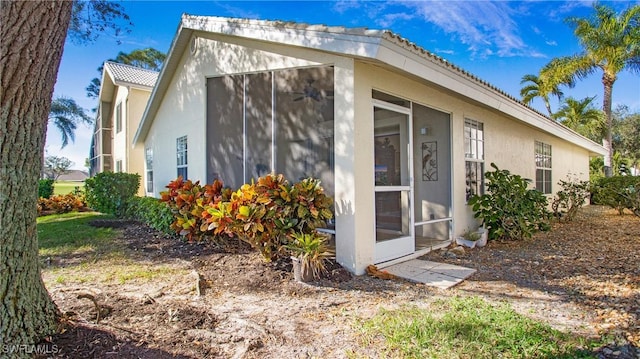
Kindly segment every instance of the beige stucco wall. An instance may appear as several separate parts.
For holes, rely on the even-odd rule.
[[[373,133],[371,91],[375,89],[451,114],[452,155],[451,167],[453,174],[453,235],[461,234],[466,228],[477,226],[472,213],[465,200],[465,168],[463,127],[465,118],[473,119],[483,123],[485,132],[485,170],[491,170],[489,164],[495,162],[499,167],[535,180],[534,142],[538,140],[550,144],[552,148],[553,193],[558,190],[556,183],[560,179],[565,179],[568,173],[577,175],[584,180],[588,179],[588,151],[556,137],[542,132],[506,116],[479,103],[471,102],[427,83],[405,77],[382,67],[357,61],[355,65],[356,87],[355,104],[357,141],[356,148],[373,149]],[[365,243],[374,243],[370,238],[375,238],[373,211],[374,203],[371,195],[374,191],[373,150],[359,152],[355,172],[356,190],[358,202],[354,209],[356,213],[371,213],[362,217],[360,223],[362,235],[358,236],[356,246],[362,247],[356,266],[359,270],[373,262],[373,248]]]
[[[132,146],[132,141],[141,119],[151,92],[148,90],[133,88],[129,88],[126,122],[126,144],[127,158],[126,173],[138,173],[141,177],[141,181],[138,193],[139,196],[144,196],[146,192],[144,180],[145,169],[144,154],[144,146],[140,144]]]
[[[354,272],[359,270],[354,264],[362,261],[355,258],[362,249],[357,247],[362,243],[352,239],[363,236],[359,232],[361,218],[355,216],[354,207],[356,200],[356,185],[353,168],[363,151],[355,152],[355,135],[353,101],[353,60],[311,50],[296,49],[283,45],[261,43],[226,37],[224,42],[208,34],[199,34],[198,49],[194,56],[188,49],[181,56],[177,71],[173,76],[145,140],[145,146],[153,149],[154,187],[154,196],[158,196],[166,184],[176,178],[176,137],[188,135],[188,172],[191,180],[206,180],[205,136],[206,128],[206,78],[223,74],[245,73],[295,67],[315,66],[330,64],[334,65],[335,80],[334,84],[336,93],[342,94],[334,98],[335,118],[334,132],[335,140],[335,176],[336,228],[340,231],[336,235],[338,261]]]
[[[464,117],[470,118],[484,123],[486,136],[485,148],[487,169],[491,162],[529,178],[535,178],[534,140],[540,140],[552,145],[553,153],[554,183],[568,172],[588,177],[588,153],[555,137],[543,133],[505,116],[478,103],[472,103],[434,86],[371,64],[311,50],[208,34],[196,33],[199,37],[197,51],[194,56],[188,49],[180,55],[180,61],[163,98],[151,125],[143,147],[153,148],[154,193],[156,197],[167,183],[176,177],[176,137],[188,136],[188,173],[191,180],[206,180],[205,138],[206,128],[206,78],[223,74],[255,72],[283,68],[333,64],[335,71],[335,152],[336,251],[338,262],[357,274],[364,273],[366,266],[373,263],[375,240],[374,205],[373,111],[371,100],[371,89],[377,89],[415,102],[451,115],[451,158],[453,202],[453,231],[455,235],[474,224],[473,215],[465,203],[463,129]]]
[[[113,128],[112,132],[113,140],[113,171],[115,171],[117,161],[122,161],[122,171],[128,173],[138,173],[141,177],[141,184],[137,193],[140,197],[145,195],[144,184],[144,171],[145,167],[143,146],[139,145],[132,147],[131,143],[141,119],[151,92],[149,90],[134,88],[126,86],[117,86],[111,103],[113,107],[111,113]],[[122,118],[122,130],[116,133],[116,110],[118,104],[121,104]]]

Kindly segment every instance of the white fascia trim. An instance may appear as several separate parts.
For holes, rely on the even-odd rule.
[[[375,58],[384,31],[379,30],[363,30],[358,34],[341,27],[309,26],[302,24],[256,20],[236,19],[217,17],[183,15],[181,26],[194,30],[248,38],[254,40],[264,41],[303,47],[348,55],[364,57]]]

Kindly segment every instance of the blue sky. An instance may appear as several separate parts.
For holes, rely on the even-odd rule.
[[[129,52],[135,49],[151,47],[167,53],[176,33],[182,13],[204,15],[290,21],[326,25],[390,30],[457,65],[514,96],[519,97],[520,81],[524,74],[537,74],[541,67],[555,57],[570,55],[580,51],[580,47],[570,27],[562,20],[571,16],[588,17],[592,12],[592,1],[450,1],[359,1],[123,1],[122,4],[134,25],[129,33],[116,38],[112,35],[104,35],[92,44],[78,45],[70,41],[66,43],[54,95],[72,97],[87,110],[96,106],[95,100],[87,99],[85,89],[92,78],[100,76],[96,69],[106,60],[115,57],[119,51]],[[59,133],[51,125],[47,135],[46,151],[48,155],[64,156],[75,162],[74,168],[82,170],[88,154],[92,129],[80,125],[76,133],[76,141],[61,150]],[[640,77],[629,72],[622,72],[613,89],[613,105],[626,104],[634,111],[640,111]],[[565,90],[565,95],[580,99],[594,95],[599,108],[602,102],[601,74],[597,73],[587,79],[579,82],[575,88]],[[619,11],[640,1],[604,2]],[[541,102],[535,100],[532,106],[546,113]],[[551,108],[558,109],[555,102]]]

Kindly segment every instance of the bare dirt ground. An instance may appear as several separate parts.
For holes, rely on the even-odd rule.
[[[328,277],[311,285],[294,282],[288,262],[265,263],[259,255],[241,246],[225,248],[214,245],[190,244],[166,237],[136,223],[102,223],[122,227],[119,240],[126,248],[126,255],[155,276],[139,276],[129,280],[65,281],[56,280],[56,268],[63,268],[78,258],[62,258],[54,261],[42,276],[53,298],[65,316],[66,329],[48,341],[59,349],[56,358],[310,358],[382,357],[376,346],[363,346],[358,338],[357,321],[374,315],[379,309],[411,304],[427,308],[434,299],[458,295],[479,295],[494,301],[506,301],[522,314],[546,322],[563,331],[596,337],[605,334],[612,336],[610,343],[598,349],[597,356],[601,358],[640,358],[640,218],[629,215],[619,216],[603,207],[591,206],[584,209],[573,223],[555,225],[552,232],[540,234],[524,242],[490,242],[485,248],[469,250],[458,258],[443,257],[444,251],[431,252],[424,259],[453,263],[478,269],[477,273],[458,286],[447,291],[398,280],[383,280],[367,276],[352,276],[335,264]],[[81,270],[89,272],[94,270],[90,264]],[[96,265],[102,272],[109,269]]]

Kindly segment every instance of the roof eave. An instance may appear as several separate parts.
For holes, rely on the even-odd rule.
[[[450,63],[412,44],[404,44],[384,38],[376,57],[377,61],[406,72],[468,98],[508,115],[513,118],[553,135],[567,140],[589,151],[591,156],[605,155],[606,149],[602,146],[582,136],[518,101],[505,93]]]

